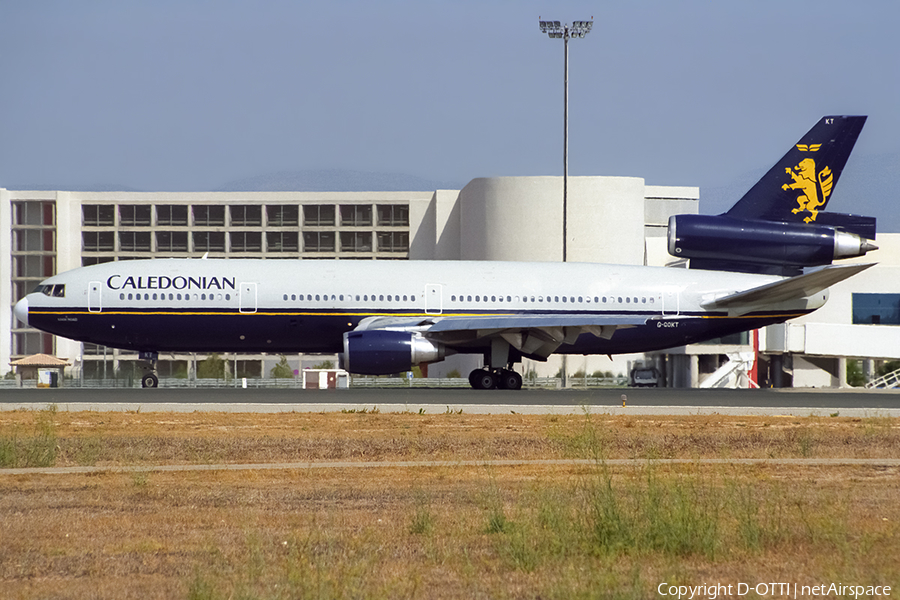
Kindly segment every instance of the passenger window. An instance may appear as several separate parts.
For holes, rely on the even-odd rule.
[[[472,296],[471,295],[467,296],[467,302],[472,302]]]
[[[562,299],[562,300],[564,303],[567,302],[567,299],[564,295]]]
[[[383,295],[379,295],[379,301],[384,301],[384,297]]]
[[[125,295],[124,293],[120,293],[120,300],[124,300],[125,299]]]
[[[129,293],[127,298],[129,299],[127,300],[132,300],[133,298],[132,294],[130,293]]]
[[[583,299],[580,295],[578,298],[578,302],[580,303],[583,302]]]
[[[480,302],[480,296],[478,295],[475,296],[475,301],[478,302]]]
[[[630,297],[626,297],[626,299],[625,297],[626,303],[630,303],[631,300]]]
[[[491,300],[492,302],[496,302],[496,298],[495,296],[491,296]]]
[[[622,303],[622,298],[620,297],[617,298],[618,302],[618,303]]]

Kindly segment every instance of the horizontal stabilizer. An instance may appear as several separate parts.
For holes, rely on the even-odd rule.
[[[874,262],[864,264],[838,265],[826,267],[820,270],[793,277],[787,279],[701,303],[702,308],[709,310],[722,309],[734,309],[743,306],[750,306],[762,304],[773,304],[806,298],[873,266]]]

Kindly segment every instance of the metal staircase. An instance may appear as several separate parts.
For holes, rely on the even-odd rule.
[[[876,388],[896,388],[900,387],[900,369],[898,369],[874,380],[870,382],[866,383],[865,387],[869,389]]]
[[[759,387],[750,377],[749,373],[752,368],[755,356],[753,352],[743,352],[741,353],[731,353],[727,354],[729,361],[724,364],[717,370],[705,378],[700,384],[699,388],[736,388]]]

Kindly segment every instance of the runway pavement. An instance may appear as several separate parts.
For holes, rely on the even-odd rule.
[[[589,412],[612,414],[718,414],[741,415],[849,416],[860,417],[883,416],[900,417],[900,392],[881,390],[726,390],[623,388],[506,391],[494,390],[397,388],[329,390],[207,388],[149,389],[7,389],[0,390],[0,410],[41,409],[53,404],[60,410],[172,412],[326,412],[359,411],[443,413],[447,411],[486,414],[510,413],[565,414]]]

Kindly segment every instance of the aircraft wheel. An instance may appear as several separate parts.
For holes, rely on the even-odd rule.
[[[522,376],[516,372],[511,370],[503,370],[500,375],[498,385],[501,389],[516,390],[521,389],[523,382]]]
[[[154,373],[149,373],[142,376],[141,383],[143,388],[157,388],[159,383],[158,378]]]
[[[470,384],[475,389],[492,389],[496,388],[498,383],[497,378],[494,374],[487,370],[483,369],[479,369],[472,372],[469,377]]]

